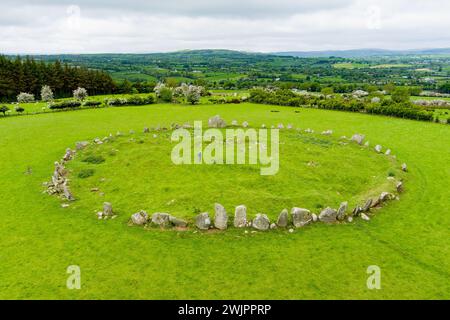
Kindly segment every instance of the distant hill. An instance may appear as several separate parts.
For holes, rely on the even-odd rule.
[[[424,49],[402,50],[367,49],[342,50],[328,51],[299,51],[277,52],[271,54],[283,56],[306,57],[332,57],[353,58],[357,58],[379,56],[389,56],[412,55],[450,55],[450,48],[436,48],[432,49]]]

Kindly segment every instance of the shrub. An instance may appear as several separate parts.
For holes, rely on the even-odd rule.
[[[88,178],[94,175],[95,171],[94,169],[85,169],[81,170],[78,174],[78,177],[82,179]]]
[[[0,112],[3,113],[4,116],[6,116],[6,111],[7,113],[10,109],[6,106],[1,106],[0,108]]]
[[[140,96],[132,96],[128,98],[110,98],[105,100],[106,104],[110,106],[128,106],[143,105],[152,104],[156,101],[152,95],[149,95],[144,97]]]
[[[50,104],[49,108],[53,110],[60,109],[62,109],[77,108],[81,106],[81,102],[72,100],[67,100],[58,103],[54,103]]]
[[[24,112],[26,110],[22,107],[19,106],[15,108],[15,111],[20,114]]]
[[[85,101],[83,104],[83,106],[89,107],[93,107],[100,106],[102,103],[99,101],[91,100],[89,101]]]
[[[164,87],[160,89],[159,94],[159,99],[163,101],[164,102],[171,102],[173,97],[173,93],[172,89],[171,89],[167,87]]]
[[[94,164],[99,164],[105,162],[105,158],[99,155],[88,155],[81,161],[84,162]]]
[[[25,103],[34,102],[35,100],[35,98],[33,94],[25,93],[26,92],[21,92],[17,97],[17,102],[20,103]]]

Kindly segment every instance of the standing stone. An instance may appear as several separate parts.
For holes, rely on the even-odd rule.
[[[208,126],[211,128],[224,128],[226,127],[226,123],[219,115],[215,115],[217,116],[211,117],[208,121]]]
[[[318,218],[318,216],[314,213],[312,213],[312,218],[313,222],[317,222]]]
[[[390,200],[395,197],[390,193],[388,192],[382,192],[379,197],[379,202],[384,202]]]
[[[69,161],[72,160],[74,153],[70,148],[67,148],[65,153],[63,157],[64,162],[65,161]]]
[[[348,202],[342,202],[337,212],[337,220],[342,221],[345,219],[347,208],[348,210]]]
[[[321,212],[319,215],[319,220],[323,222],[329,223],[336,222],[337,211],[336,210],[329,207],[328,207],[321,211]]]
[[[366,212],[370,210],[373,200],[372,199],[368,199],[365,204],[362,208],[362,212]]]
[[[353,210],[352,212],[352,216],[359,216],[362,211],[362,208],[360,206],[356,206]]]
[[[295,207],[291,209],[292,220],[295,227],[298,228],[302,227],[312,222],[312,216],[310,211],[306,209],[302,208]]]
[[[157,225],[161,227],[166,227],[170,225],[170,221],[169,219],[170,215],[167,213],[154,213],[152,216],[151,221],[152,223]]]
[[[401,181],[397,183],[396,188],[397,192],[399,192],[399,193],[403,191],[403,181],[402,183]]]
[[[247,215],[246,213],[247,209],[245,205],[240,205],[235,208],[234,225],[235,227],[240,228],[245,227],[247,224]]]
[[[70,191],[70,190],[67,184],[67,180],[66,180],[63,185],[63,193],[65,198],[70,201],[74,201],[75,199]]]
[[[103,216],[111,216],[113,215],[113,211],[111,203],[107,202],[104,202],[103,207]]]
[[[370,220],[369,216],[365,215],[367,214],[361,213],[361,218],[366,221],[369,221]]]
[[[351,139],[351,141],[354,141],[361,145],[365,137],[365,135],[359,134],[354,134]]]
[[[287,227],[289,222],[288,211],[287,209],[283,209],[279,215],[277,220],[276,225],[280,227]]]
[[[148,219],[148,215],[145,211],[141,210],[140,212],[135,213],[131,216],[131,220],[133,224],[138,225],[142,225],[146,224],[146,223]]]
[[[327,130],[325,131],[324,131],[320,134],[325,135],[332,135],[333,131],[331,130]]]
[[[178,218],[171,215],[170,214],[169,219],[170,223],[177,227],[185,227],[187,226],[187,222],[184,220]]]
[[[350,224],[353,220],[353,217],[352,216],[348,216],[347,220]]]
[[[76,148],[77,150],[81,150],[85,148],[89,145],[89,142],[87,141],[80,141],[82,142],[77,142],[76,144]]]
[[[270,221],[267,216],[267,215],[259,213],[258,213],[254,219],[252,225],[255,229],[263,231],[268,230],[270,226]]]
[[[277,227],[278,226],[274,223],[271,223],[270,225],[270,229],[276,229]]]
[[[250,124],[246,121],[245,120],[242,124],[242,127],[247,128],[249,125]]]
[[[195,219],[195,224],[198,229],[203,230],[208,230],[211,225],[211,221],[208,213],[206,212],[198,214]]]
[[[385,153],[385,155],[390,155],[391,154],[391,150],[389,149],[387,149]]]
[[[407,167],[406,163],[403,163],[401,166],[402,171],[406,172],[407,171]]]
[[[370,142],[368,140],[364,145],[364,146],[369,147],[370,146]]]
[[[238,121],[236,120],[232,120],[231,125],[234,126],[238,126]]]
[[[151,130],[147,127],[144,127],[143,132],[144,133],[149,133],[150,131]]]
[[[377,153],[381,153],[382,149],[382,146],[380,145],[376,145],[375,148],[374,148]]]
[[[281,123],[279,124],[278,124],[277,128],[280,129],[284,129],[284,125]]]
[[[227,229],[228,217],[225,208],[220,204],[216,203],[215,206],[215,213],[214,224],[215,228],[222,230],[223,230]]]

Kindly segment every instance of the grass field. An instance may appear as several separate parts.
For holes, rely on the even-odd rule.
[[[242,299],[392,299],[397,298],[450,299],[449,199],[450,159],[450,126],[361,114],[308,109],[295,113],[293,108],[250,104],[185,106],[168,104],[139,107],[119,107],[44,114],[0,119],[0,154],[2,190],[0,201],[0,299],[24,298],[113,299]],[[120,212],[116,220],[97,220],[94,211],[100,209],[103,199],[83,193],[69,208],[62,208],[60,200],[43,193],[42,183],[49,180],[54,162],[77,141],[101,137],[117,131],[127,132],[131,129],[141,132],[143,127],[206,120],[217,113],[228,121],[235,119],[253,124],[293,123],[297,127],[321,130],[334,129],[334,137],[362,132],[373,145],[377,143],[390,148],[400,161],[408,163],[405,190],[398,201],[392,201],[367,223],[359,219],[352,224],[333,225],[317,224],[289,233],[283,230],[245,234],[243,230],[230,229],[226,232],[160,231],[127,226],[126,220],[131,212]],[[150,204],[153,194],[140,185],[135,174],[131,184],[126,180],[127,161],[133,174],[142,168],[142,183],[158,178],[158,188],[177,185],[173,180],[178,172],[153,165],[152,142],[122,146],[116,141],[119,152],[97,167],[95,175],[83,181],[76,180],[78,193],[105,174],[106,180],[105,198],[110,193],[118,208],[126,211]],[[317,182],[309,187],[299,187],[298,199],[309,199],[306,192],[327,186],[323,194],[333,205],[341,198],[332,192],[336,186],[363,192],[362,183],[372,176],[383,177],[391,167],[384,156],[378,158],[367,150],[356,150],[366,154],[349,156],[344,150],[332,149],[323,162],[335,166],[335,170],[318,173]],[[239,191],[253,193],[242,186],[235,192],[219,193],[220,184],[209,190],[216,174],[213,167],[205,169],[205,180],[195,182],[191,195],[197,195],[200,207],[223,199],[226,207],[241,201]],[[284,164],[281,153],[280,181],[273,182],[277,187],[272,194],[297,196],[291,182],[300,184],[306,171],[299,170],[287,178],[282,170],[297,168],[291,164]],[[382,290],[368,290],[366,286],[368,265],[378,265],[381,269]],[[66,285],[68,265],[80,265],[82,290],[67,290]],[[111,178],[114,166],[118,168],[118,178]],[[266,208],[275,207],[272,200],[268,196]],[[170,198],[176,197],[177,190],[170,189]],[[189,192],[189,188],[182,184],[180,191]],[[164,148],[156,153],[162,155],[168,151]],[[286,155],[287,159],[295,160],[295,155]],[[80,163],[73,162],[74,173]],[[258,197],[247,201],[257,204]],[[296,138],[291,136],[288,143],[294,143]],[[231,172],[222,172],[222,178]]]

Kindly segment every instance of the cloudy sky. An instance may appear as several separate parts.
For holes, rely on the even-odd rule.
[[[0,53],[76,53],[123,52],[138,53],[171,51],[187,49],[220,48],[265,52],[286,51],[336,50],[362,48],[407,49],[418,48],[437,48],[450,47],[450,1],[446,0],[162,0],[0,0]]]

